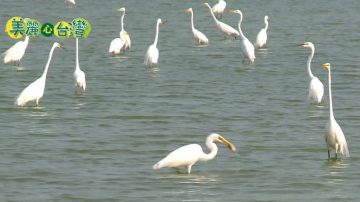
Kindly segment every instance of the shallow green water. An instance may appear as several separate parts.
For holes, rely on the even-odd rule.
[[[244,14],[243,31],[252,42],[263,25],[263,15],[270,15],[269,47],[256,53],[256,62],[252,65],[243,64],[238,40],[226,39],[218,32],[207,8],[202,6],[200,1],[186,0],[92,1],[78,0],[76,8],[65,8],[63,1],[19,1],[1,0],[0,5],[0,29],[4,30],[5,23],[10,17],[18,15],[32,17],[42,22],[55,22],[81,16],[89,20],[92,25],[92,33],[88,39],[80,41],[80,64],[87,77],[87,91],[85,95],[74,94],[72,75],[75,65],[75,40],[58,40],[65,46],[66,50],[56,50],[49,70],[45,94],[38,107],[15,107],[13,103],[19,92],[42,74],[51,44],[56,39],[42,37],[31,39],[20,67],[0,64],[0,111],[1,115],[0,156],[0,201],[7,201],[358,201],[359,195],[360,138],[358,134],[359,110],[359,55],[360,35],[358,31],[360,4],[356,1],[285,1],[279,0],[227,1],[228,9],[241,9]],[[327,75],[321,64],[327,62],[332,63],[334,113],[345,134],[352,158],[328,161],[324,139],[325,127],[328,117],[327,87],[323,104],[314,107],[307,100],[306,60],[310,51],[295,45],[311,40],[317,48],[312,65],[313,72],[327,86]],[[203,143],[210,132],[219,132],[237,145],[236,154],[219,145],[219,155],[211,161],[194,165],[191,175],[176,173],[173,169],[152,170],[152,165],[173,149],[188,143]],[[133,49],[119,57],[109,57],[107,51],[111,40],[118,36],[120,15],[114,8],[126,6],[125,29],[131,34]],[[147,47],[154,41],[155,23],[158,16],[167,21],[160,29],[159,43],[160,63],[157,72],[146,68],[143,62]],[[184,10],[192,6],[195,14],[195,26],[209,37],[210,45],[205,47],[196,46],[190,32],[189,15]],[[3,52],[15,42],[1,30],[0,35],[0,51]],[[238,16],[227,13],[221,19],[236,28]]]

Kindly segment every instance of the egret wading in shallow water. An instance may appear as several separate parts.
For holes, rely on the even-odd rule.
[[[73,74],[74,79],[75,83],[75,87],[76,87],[78,92],[84,93],[86,88],[86,84],[85,73],[80,69],[79,60],[79,51],[78,38],[76,38],[76,63],[75,70]]]
[[[335,119],[333,111],[332,99],[331,86],[331,74],[330,63],[326,63],[322,65],[327,71],[328,69],[328,80],[329,102],[329,120],[326,126],[326,131],[325,140],[327,145],[328,151],[328,157],[330,160],[330,150],[334,149],[335,151],[335,158],[337,158],[337,154],[340,153],[345,157],[349,157],[349,151],[346,139],[341,128]]]
[[[219,2],[212,7],[212,10],[214,14],[217,18],[222,18],[223,13],[226,7],[226,3],[225,0],[219,0]]]
[[[59,48],[62,47],[59,43],[55,42],[52,47],[50,51],[47,63],[41,76],[41,77],[36,80],[25,88],[19,95],[16,100],[15,104],[18,106],[23,106],[30,102],[36,101],[35,102],[38,107],[39,98],[40,99],[41,99],[44,93],[46,78],[48,70],[52,57],[55,48]]]
[[[257,36],[255,46],[257,48],[261,48],[265,46],[267,42],[267,35],[268,23],[269,25],[268,21],[269,17],[267,16],[265,16],[264,19],[265,27],[260,30]]]
[[[114,56],[121,53],[121,50],[124,50],[126,45],[126,41],[125,36],[127,34],[126,30],[124,35],[123,25],[123,20],[125,13],[125,8],[121,8],[116,10],[119,11],[123,12],[121,19],[121,30],[119,34],[120,37],[118,38],[113,39],[110,44],[108,52],[113,56]],[[129,39],[130,41],[130,38]]]
[[[124,50],[129,50],[131,47],[131,41],[129,33],[125,31],[124,27],[124,23],[125,11],[126,11],[125,7],[121,7],[123,8],[117,9],[117,11],[122,12],[123,12],[121,19],[121,26],[120,37],[124,43],[123,47],[121,48]]]
[[[232,151],[236,151],[235,145],[220,135],[215,133],[211,133],[206,140],[206,145],[210,151],[208,154],[204,153],[200,145],[198,144],[191,144],[180,147],[170,153],[164,158],[158,162],[154,166],[153,164],[153,169],[158,169],[166,167],[176,168],[178,169],[182,167],[187,167],[188,174],[191,174],[191,169],[194,164],[199,161],[207,161],[213,159],[217,155],[218,149],[217,145],[213,142],[217,141],[224,144]]]
[[[117,55],[118,53],[119,55],[121,51],[125,44],[125,40],[124,42],[121,38],[116,38],[112,40],[109,47],[109,51],[108,52],[113,56]]]
[[[208,3],[204,3],[204,5],[206,5],[209,9],[212,16],[216,24],[218,29],[225,34],[225,35],[234,37],[235,39],[239,36],[239,32],[235,29],[228,25],[218,20],[214,14],[212,10],[212,9]]]
[[[16,43],[6,51],[3,53],[4,57],[4,63],[9,63],[11,62],[15,64],[15,65],[19,65],[20,64],[20,60],[22,59],[24,55],[29,42],[29,36],[26,35],[24,41],[19,41]]]
[[[254,62],[256,57],[255,56],[255,48],[251,42],[246,38],[242,31],[241,26],[242,21],[243,17],[243,15],[241,11],[239,10],[234,10],[233,13],[238,14],[239,14],[240,18],[239,20],[238,27],[239,30],[241,43],[240,44],[241,49],[244,56],[246,58],[252,63]]]
[[[319,104],[321,103],[324,92],[324,88],[323,84],[317,77],[312,74],[311,67],[311,62],[314,56],[315,51],[315,47],[313,43],[309,42],[306,42],[300,46],[307,48],[310,48],[311,52],[308,58],[307,65],[307,72],[309,80],[309,93],[308,98],[311,102],[315,104]]]
[[[159,27],[162,22],[161,18],[157,19],[156,29],[155,40],[154,38],[154,43],[150,45],[148,49],[146,54],[144,64],[145,62],[146,66],[150,67],[154,66],[158,64],[159,52],[158,48],[157,47],[159,31]]]
[[[195,40],[198,44],[207,45],[209,42],[208,38],[201,32],[194,27],[193,11],[192,8],[188,8],[186,11],[191,13],[191,28],[193,36],[195,39]]]

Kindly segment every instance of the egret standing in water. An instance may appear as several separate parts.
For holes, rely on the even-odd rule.
[[[55,48],[59,48],[62,47],[59,43],[55,42],[52,47],[50,51],[47,63],[42,74],[40,78],[39,78],[29,85],[20,93],[15,102],[16,106],[23,106],[30,102],[36,101],[35,102],[38,107],[39,98],[40,99],[43,97],[48,69],[52,58],[53,53],[55,49]]]
[[[330,150],[334,149],[335,151],[335,158],[337,158],[337,154],[340,153],[345,157],[349,157],[349,151],[346,139],[341,128],[335,119],[333,111],[332,99],[331,86],[331,74],[330,63],[326,63],[322,65],[327,71],[328,69],[328,80],[329,102],[329,120],[326,127],[326,131],[325,140],[327,145],[328,151],[328,157],[330,160]]]
[[[187,167],[187,173],[189,174],[191,173],[191,169],[194,164],[199,161],[207,161],[213,159],[217,155],[218,149],[217,145],[213,142],[217,141],[224,144],[232,151],[236,151],[235,145],[220,135],[215,133],[211,133],[206,140],[206,145],[210,151],[208,154],[204,153],[200,145],[198,144],[191,144],[183,146],[175,150],[170,153],[164,158],[158,162],[153,166],[153,169],[158,169],[166,167],[172,167],[178,169],[182,167]]]
[[[195,40],[198,44],[207,45],[209,42],[208,38],[201,32],[194,27],[193,11],[192,8],[188,8],[186,11],[191,13],[191,27],[193,36],[195,39]]]
[[[235,29],[228,25],[218,20],[214,14],[212,10],[212,9],[208,3],[204,3],[204,5],[206,5],[209,9],[212,16],[216,24],[218,29],[225,34],[225,35],[234,37],[235,38],[239,36],[239,32]]]
[[[121,26],[120,37],[124,42],[124,46],[121,48],[124,50],[129,50],[131,47],[131,41],[129,33],[125,31],[124,27],[124,23],[125,11],[126,11],[125,7],[121,7],[123,8],[117,9],[117,11],[122,12],[123,12],[121,19]]]
[[[219,0],[219,2],[212,7],[212,10],[214,14],[217,18],[222,18],[223,13],[226,7],[226,1],[224,0]]]
[[[162,22],[163,21],[159,18],[157,21],[156,28],[156,32],[155,36],[154,43],[150,45],[148,49],[146,54],[144,63],[149,67],[151,67],[158,64],[159,52],[158,48],[157,47],[158,38],[159,32],[159,27]]]
[[[125,8],[121,8],[116,10],[119,11],[123,12],[121,19],[121,30],[119,34],[120,37],[118,38],[113,39],[110,44],[108,52],[113,56],[114,56],[121,53],[121,50],[124,50],[126,46],[126,39],[125,35],[127,34],[126,30],[124,33],[123,24],[123,20],[125,13]],[[130,41],[130,46],[131,46],[131,42]],[[128,39],[130,40],[130,38]]]
[[[6,51],[4,53],[4,63],[8,63],[12,62],[17,65],[21,64],[20,63],[20,61],[23,57],[27,48],[29,41],[29,36],[26,35],[24,41],[19,41],[16,43]]]
[[[268,21],[269,17],[267,16],[265,16],[264,19],[265,27],[260,30],[257,36],[255,46],[257,48],[261,48],[265,46],[267,42],[267,35],[268,23],[269,25]]]
[[[311,102],[315,104],[319,104],[321,103],[324,92],[324,88],[323,84],[317,77],[312,74],[311,67],[311,62],[314,56],[315,51],[315,47],[313,43],[309,42],[306,42],[300,46],[307,48],[310,48],[311,52],[308,58],[307,65],[307,72],[309,80],[309,93],[308,98]]]
[[[239,10],[234,10],[233,13],[238,14],[239,14],[240,18],[239,20],[238,27],[239,30],[241,43],[240,46],[244,56],[245,57],[252,63],[254,62],[256,57],[255,56],[255,49],[253,45],[245,36],[242,31],[241,26],[242,21],[243,17],[243,15],[241,11]]]
[[[78,92],[84,93],[86,88],[86,84],[85,73],[80,69],[79,60],[79,49],[78,38],[76,38],[76,63],[75,70],[73,74],[74,79],[75,83],[75,87],[76,87]]]

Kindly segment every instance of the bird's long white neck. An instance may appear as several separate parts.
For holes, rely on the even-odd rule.
[[[191,11],[191,27],[193,31],[194,29],[194,22],[193,11]]]
[[[25,47],[27,47],[29,40],[29,36],[26,35],[25,37],[24,44],[25,42]]]
[[[78,38],[76,38],[76,68],[75,66],[76,70],[80,69],[79,62],[79,51]]]
[[[159,29],[160,21],[157,21],[156,29],[156,33],[154,43],[153,43],[156,47],[158,40]]]
[[[203,161],[207,161],[212,159],[217,155],[218,149],[217,145],[212,141],[207,140],[206,142],[206,146],[209,148],[210,152],[211,153],[205,153],[201,156],[200,160]]]
[[[45,77],[46,79],[46,77],[50,63],[53,53],[57,45],[55,44],[54,44],[51,49],[49,55],[48,60],[45,67],[44,71],[41,77]]]
[[[218,23],[219,22],[213,12],[212,9],[209,4],[205,4],[210,10],[210,12],[214,20],[214,21]]]
[[[124,11],[121,18],[121,30],[124,30],[124,21],[125,11]]]
[[[311,62],[314,56],[315,48],[316,47],[310,46],[311,52],[308,58],[307,65],[307,71],[309,79],[311,79],[315,76],[312,74],[311,67]]]
[[[239,13],[240,17],[238,25],[239,32],[241,39],[245,39],[245,37],[242,31],[241,26],[242,21],[243,17],[243,15],[241,12]]]
[[[330,114],[329,115],[330,119],[334,119],[333,108],[332,98],[331,85],[331,71],[329,66],[328,71],[328,82],[329,98],[329,110]]]
[[[267,31],[268,27],[268,23],[269,24],[267,19],[265,18],[264,20],[265,26],[264,30]]]

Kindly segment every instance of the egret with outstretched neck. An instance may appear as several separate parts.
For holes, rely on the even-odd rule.
[[[314,56],[315,51],[315,47],[313,43],[309,42],[306,42],[300,46],[307,48],[310,48],[311,52],[309,56],[308,55],[307,66],[307,71],[309,82],[309,93],[308,98],[311,102],[315,104],[319,104],[321,103],[324,92],[324,87],[322,82],[315,76],[313,74],[311,70],[311,62]]]
[[[74,79],[75,83],[75,87],[76,87],[78,92],[84,93],[86,88],[86,84],[85,73],[80,69],[79,60],[79,45],[78,38],[76,38],[76,63],[75,70],[73,74]]]
[[[212,10],[212,9],[208,3],[204,3],[204,5],[206,5],[209,9],[212,16],[216,24],[218,29],[226,35],[229,36],[233,36],[231,37],[237,38],[239,36],[239,32],[235,29],[228,25],[218,20],[214,14]]]
[[[156,28],[156,32],[155,36],[154,43],[150,45],[147,51],[144,62],[145,63],[147,67],[151,67],[158,64],[159,52],[158,48],[157,47],[159,31],[159,27],[162,22],[163,21],[159,18],[157,21]]]
[[[189,174],[191,173],[191,169],[194,164],[199,161],[207,161],[213,159],[217,155],[218,149],[217,145],[213,142],[217,141],[224,144],[232,151],[236,151],[235,145],[226,139],[222,136],[216,133],[212,133],[207,137],[206,141],[206,145],[210,151],[210,153],[204,153],[200,145],[198,144],[191,144],[183,146],[175,150],[170,153],[164,158],[155,164],[153,165],[153,169],[158,169],[166,167],[174,168],[178,169],[182,167],[187,167],[187,173]]]
[[[328,157],[330,160],[330,150],[334,149],[335,151],[335,158],[337,158],[337,154],[341,153],[344,157],[350,157],[349,151],[346,139],[344,134],[340,126],[335,119],[333,111],[332,95],[331,88],[331,72],[330,63],[326,63],[322,65],[328,72],[328,80],[329,102],[329,120],[326,126],[326,131],[325,140],[327,145],[328,151]]]
[[[34,102],[35,100],[36,106],[38,106],[39,100],[43,97],[45,86],[48,69],[52,58],[53,53],[55,49],[55,48],[59,48],[62,47],[59,43],[55,42],[52,47],[50,51],[47,63],[42,74],[39,78],[29,85],[20,93],[15,102],[16,106],[23,106],[30,102]]]
[[[241,28],[242,18],[243,20],[243,15],[241,11],[239,10],[234,10],[233,13],[238,14],[239,14],[240,18],[238,24],[239,33],[241,42],[240,45],[242,52],[245,58],[246,58],[252,63],[254,62],[256,57],[255,56],[255,48],[253,45],[243,33]]]
[[[257,48],[261,48],[265,46],[267,42],[267,31],[269,24],[268,20],[269,18],[270,17],[266,16],[264,18],[265,27],[260,30],[257,36],[255,46]]]
[[[198,44],[207,45],[209,42],[208,38],[201,32],[194,27],[194,17],[193,10],[192,8],[188,8],[186,11],[191,13],[191,28],[193,36],[195,40]]]
[[[124,42],[124,46],[121,48],[124,50],[129,50],[131,47],[131,41],[129,33],[126,30],[125,32],[124,25],[124,19],[126,10],[125,7],[121,7],[123,8],[116,9],[118,10],[116,11],[123,12],[121,19],[121,26],[120,37]]]

